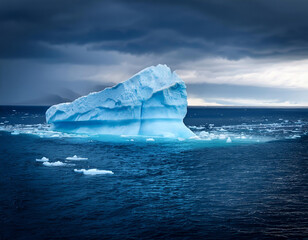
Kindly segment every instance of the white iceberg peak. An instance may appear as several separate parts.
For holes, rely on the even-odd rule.
[[[60,131],[79,133],[83,133],[93,135],[101,134],[122,135],[160,136],[161,137],[167,136],[187,138],[194,136],[194,133],[184,125],[183,120],[187,111],[187,96],[185,83],[180,79],[176,73],[171,71],[169,67],[159,64],[159,65],[146,68],[127,80],[118,84],[113,87],[81,97],[70,103],[66,103],[55,105],[49,108],[46,113],[47,122],[52,124],[53,127]]]

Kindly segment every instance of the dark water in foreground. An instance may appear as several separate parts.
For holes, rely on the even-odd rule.
[[[197,108],[189,109],[185,122],[201,138],[194,140],[182,140],[166,141],[162,140],[148,141],[123,137],[121,141],[106,141],[106,139],[92,139],[85,136],[73,136],[52,132],[44,122],[44,112],[47,108],[21,107],[0,107],[0,239],[152,239],[156,238],[171,239],[253,239],[292,238],[301,239],[308,238],[308,109],[251,109]],[[82,169],[94,168],[113,171],[114,175],[86,175],[74,172],[74,168]],[[48,157],[51,162],[62,161],[66,166],[46,166],[34,159]],[[87,157],[88,161],[66,161],[66,157],[75,155]]]

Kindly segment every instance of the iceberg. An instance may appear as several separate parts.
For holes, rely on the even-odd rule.
[[[176,73],[171,71],[169,67],[160,64],[146,68],[133,76],[129,79],[110,88],[81,97],[70,103],[64,103],[51,106],[46,112],[46,117],[47,123],[51,124],[52,128],[59,131],[93,135],[127,135],[159,137],[188,138],[195,136],[193,132],[184,125],[183,120],[187,112],[187,96],[185,83],[180,79]]]

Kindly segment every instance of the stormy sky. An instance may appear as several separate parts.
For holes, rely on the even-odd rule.
[[[98,91],[127,79],[132,75],[146,67],[160,63],[169,65],[187,84],[189,105],[272,106],[308,106],[308,1],[304,0],[186,0],[165,1],[161,0],[98,1],[92,0],[83,1],[75,0],[58,1],[26,0],[1,0],[0,5],[0,104],[47,105],[70,100],[93,91]]]

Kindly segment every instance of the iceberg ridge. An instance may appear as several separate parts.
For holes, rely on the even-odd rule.
[[[187,111],[187,96],[185,83],[180,79],[176,73],[171,71],[169,67],[159,64],[159,65],[146,68],[127,80],[118,84],[113,87],[81,97],[70,103],[64,103],[52,106],[46,111],[46,120],[56,129],[62,131],[69,132],[90,134],[133,135],[171,137],[182,137],[187,138],[196,135],[184,125],[183,120]]]

